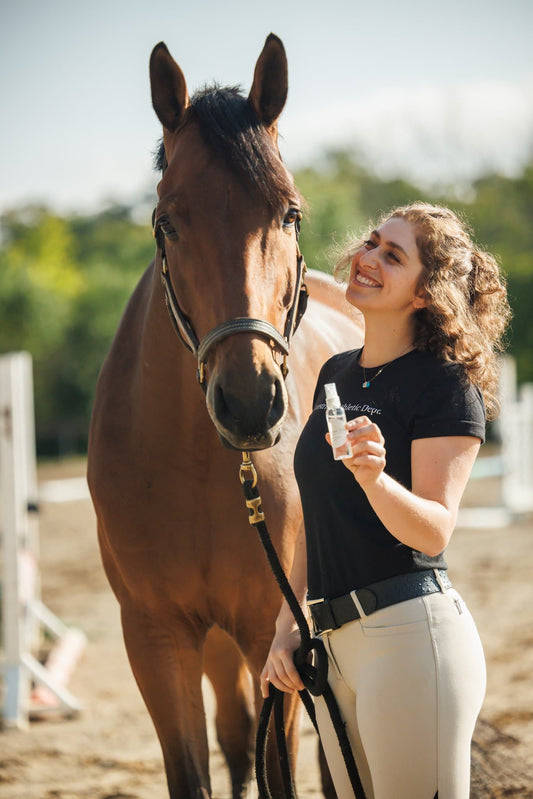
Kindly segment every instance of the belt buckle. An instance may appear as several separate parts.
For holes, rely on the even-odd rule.
[[[317,623],[311,611],[311,617],[313,625],[313,628],[315,635],[320,635],[328,633],[333,631],[333,627],[326,629],[322,630],[318,628]],[[311,605],[323,604],[325,605],[327,601],[325,598],[321,598],[313,600],[308,600],[307,603],[309,609],[311,610]]]

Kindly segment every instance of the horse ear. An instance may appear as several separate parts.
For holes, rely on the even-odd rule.
[[[271,33],[267,38],[264,46],[255,67],[253,83],[248,99],[252,105],[260,121],[268,128],[273,128],[286,102],[288,90],[288,70],[286,54],[282,41],[278,37]]]
[[[186,83],[182,70],[174,60],[165,44],[161,42],[154,47],[150,59],[150,76],[152,100],[153,107],[162,125],[170,132],[174,132],[180,124],[189,102]]]

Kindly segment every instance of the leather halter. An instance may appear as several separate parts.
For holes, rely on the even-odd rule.
[[[164,234],[159,225],[155,224],[155,209],[153,215],[153,233],[161,258],[161,278],[165,296],[165,301],[173,327],[186,348],[197,358],[197,379],[205,394],[207,387],[205,372],[209,353],[213,346],[224,339],[235,334],[252,333],[267,340],[273,351],[278,350],[283,354],[282,373],[285,378],[288,372],[286,361],[289,352],[291,339],[299,324],[307,306],[308,290],[304,281],[306,266],[298,244],[300,232],[301,213],[295,223],[296,229],[296,256],[297,270],[295,295],[287,316],[283,335],[270,323],[264,320],[247,317],[237,317],[222,323],[207,333],[200,342],[189,319],[182,310],[173,288],[170,273],[168,268],[164,243]]]

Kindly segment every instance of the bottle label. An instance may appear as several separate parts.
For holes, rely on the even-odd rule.
[[[337,460],[351,457],[352,453],[351,447],[347,439],[347,432],[345,426],[345,420],[341,418],[328,419],[328,423],[334,457]]]
[[[330,419],[330,434],[332,442],[332,446],[336,448],[342,445],[346,440],[346,430],[344,421],[341,417],[337,419]]]

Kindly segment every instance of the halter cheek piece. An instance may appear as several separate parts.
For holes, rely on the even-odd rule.
[[[222,323],[207,333],[200,342],[189,319],[182,310],[173,288],[166,258],[164,234],[159,225],[155,224],[155,209],[152,216],[153,232],[161,258],[161,278],[165,296],[165,301],[173,327],[186,348],[197,358],[197,379],[205,394],[207,387],[205,370],[210,350],[217,343],[235,334],[246,333],[253,333],[267,340],[273,350],[279,350],[283,356],[281,371],[285,378],[288,372],[286,361],[289,351],[292,336],[298,327],[307,306],[308,290],[304,281],[306,266],[298,244],[300,232],[301,215],[300,213],[295,224],[296,232],[296,256],[297,270],[295,295],[287,316],[283,337],[271,323],[263,320],[246,317],[238,317]]]

